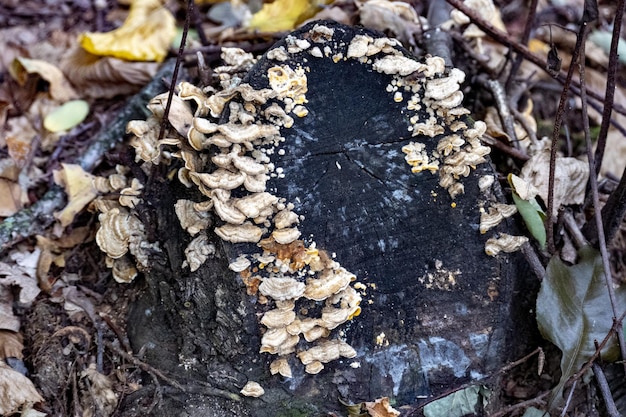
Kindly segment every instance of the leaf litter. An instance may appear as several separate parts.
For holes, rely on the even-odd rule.
[[[169,52],[174,34],[174,13],[155,0],[133,0],[130,9],[110,2],[87,12],[88,19],[72,20],[72,13],[83,14],[86,10],[55,11],[55,4],[66,6],[64,1],[56,0],[41,8],[38,2],[19,2],[26,12],[12,17],[18,2],[7,2],[0,14],[4,52],[0,62],[4,77],[0,89],[0,118],[4,126],[0,144],[4,148],[0,161],[0,215],[6,218],[37,201],[54,181],[65,189],[68,203],[55,214],[57,223],[36,238],[28,239],[5,251],[0,262],[0,340],[4,357],[22,358],[21,328],[32,325],[20,311],[34,308],[42,297],[64,306],[64,316],[53,318],[59,330],[77,326],[93,338],[103,312],[111,313],[114,305],[108,298],[120,290],[107,277],[102,259],[98,257],[94,242],[97,223],[89,205],[96,196],[122,190],[112,186],[105,192],[96,185],[96,178],[112,179],[114,175],[133,176],[126,170],[121,175],[113,162],[96,173],[86,172],[74,162],[71,146],[80,149],[86,139],[72,132],[107,115],[114,97],[128,97],[152,79],[160,63]],[[537,302],[538,321],[543,334],[563,351],[562,373],[557,389],[595,353],[594,340],[602,339],[612,326],[612,312],[608,311],[596,255],[583,247],[576,265],[567,266],[553,253]],[[310,17],[328,16],[388,32],[411,47],[428,27],[426,10],[406,2],[377,0],[324,2],[306,1],[253,4],[234,0],[221,5],[198,5],[210,13],[222,7],[230,13],[227,32],[211,21],[204,22],[206,34],[213,34],[213,40],[251,49],[248,39],[258,31],[269,33],[289,31]],[[547,200],[547,176],[549,160],[537,139],[545,135],[555,111],[533,86],[554,88],[554,82],[537,66],[524,60],[516,76],[532,93],[511,90],[513,114],[508,123],[501,107],[496,102],[482,110],[491,116],[486,139],[510,159],[498,167],[503,177],[517,173],[538,189],[544,204]],[[0,362],[1,413],[21,412],[26,416],[34,405],[49,414],[67,407],[76,410],[97,409],[111,416],[121,393],[114,388],[115,376],[105,374],[101,364],[88,360],[79,374],[94,390],[82,386],[77,404],[54,402],[45,389],[47,406],[30,379]],[[508,58],[506,47],[485,34],[466,14],[455,11],[444,27],[463,37],[467,52],[479,68],[472,71],[491,74],[502,69]],[[588,169],[579,146],[573,143],[557,157],[557,183],[555,211],[571,210],[580,215],[585,201]],[[602,165],[604,175],[619,177],[626,163],[626,152],[620,148],[625,116],[616,113],[615,124],[609,131],[609,151]],[[602,95],[606,81],[607,52],[589,44],[586,51],[592,67],[587,69],[589,89]],[[496,27],[518,37],[522,29],[489,1],[469,1],[465,3]],[[531,43],[534,52],[546,60],[555,43],[564,64],[569,62],[566,51],[571,50],[571,40],[549,36],[544,26],[539,26]],[[60,108],[73,99],[82,99],[92,110],[85,120],[49,122]],[[520,209],[521,201],[515,201],[531,235],[539,240],[538,252],[543,248],[538,217],[541,207]],[[397,415],[385,398],[366,403],[369,415]],[[560,9],[541,4],[539,22],[549,16],[561,22],[569,17]],[[613,249],[617,272],[625,270],[620,263],[626,247],[619,236]],[[29,26],[41,12],[51,16],[46,27]],[[620,85],[616,91],[616,104],[626,106],[626,94]],[[567,122],[574,133],[581,128],[573,112]],[[185,122],[170,114],[170,122],[184,130]],[[582,7],[573,5],[573,15],[582,14]],[[592,120],[599,124],[599,113],[591,111]],[[617,291],[623,309],[623,287]],[[123,307],[116,317],[123,324]],[[77,142],[64,147],[65,140]],[[50,166],[59,167],[53,175]],[[71,22],[69,31],[63,22]]]

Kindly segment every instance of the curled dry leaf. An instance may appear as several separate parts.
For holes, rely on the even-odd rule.
[[[167,54],[168,49],[176,34],[175,19],[168,9],[164,7],[159,0],[133,0],[128,16],[122,26],[113,31],[105,33],[86,33],[80,36],[79,42],[84,49],[95,55],[113,57],[131,61],[154,61],[161,62]]]
[[[133,62],[111,57],[99,57],[76,47],[65,58],[61,63],[61,67],[66,76],[71,79],[73,84],[84,96],[96,98],[110,98],[121,94],[125,95],[137,91],[151,80],[158,70],[159,64],[152,62]]]
[[[396,410],[390,405],[388,397],[383,397],[371,402],[365,402],[365,407],[367,411],[371,417],[396,417],[400,415],[400,412]]]
[[[29,74],[36,74],[49,83],[49,92],[51,97],[58,102],[65,102],[79,97],[60,69],[54,65],[41,60],[29,59],[20,57],[15,59],[10,71],[14,79],[23,86]]]
[[[30,379],[18,372],[12,369],[2,361],[0,361],[0,415],[11,415],[29,407],[44,400],[35,388]]]
[[[68,202],[65,208],[60,211],[55,213],[55,216],[60,222],[63,227],[66,227],[73,222],[75,216],[99,194],[94,185],[94,176],[84,171],[79,165],[62,163],[62,169],[53,173],[56,185],[63,186],[68,197]]]
[[[588,162],[570,157],[556,157],[554,195],[553,215],[556,216],[560,207],[572,204],[582,204],[584,201],[587,181],[589,174]],[[542,199],[547,203],[548,199],[549,168],[550,160],[550,153],[548,149],[544,149],[533,156],[525,163],[520,175],[521,178],[530,183],[537,188]]]

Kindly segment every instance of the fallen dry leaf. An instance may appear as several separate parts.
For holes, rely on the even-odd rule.
[[[176,34],[175,19],[171,13],[165,8],[159,0],[133,0],[127,17],[122,26],[115,30],[105,33],[86,33],[80,36],[79,41],[82,47],[87,51],[95,55],[104,56],[109,56],[132,61],[154,61],[161,62],[167,54],[170,45]]]
[[[92,201],[99,194],[93,184],[94,176],[84,171],[80,165],[62,163],[62,170],[54,171],[54,182],[63,187],[68,197],[68,203],[62,210],[54,214],[55,218],[60,221],[61,225],[65,227],[72,223],[75,216],[82,211],[84,207]]]
[[[20,185],[15,182],[4,178],[0,178],[0,217],[8,217],[13,215],[22,208],[21,200],[22,192]]]
[[[95,410],[99,410],[98,415],[110,416],[116,408],[118,400],[117,396],[113,390],[113,383],[109,377],[100,373],[96,369],[95,364],[91,364],[88,368],[81,373],[81,377],[89,379],[91,389],[81,390],[81,403],[85,412],[84,416],[89,417],[94,416]]]
[[[151,80],[158,70],[159,64],[154,62],[133,62],[111,57],[102,57],[88,53],[80,48],[76,47],[62,60],[61,67],[68,78],[72,80],[73,85],[85,96],[96,98],[111,98],[117,95],[133,93],[137,91]]]
[[[34,404],[44,401],[40,394],[38,393],[30,379],[11,368],[2,361],[0,361],[0,415],[10,415],[18,412],[22,409],[28,408]]]
[[[23,357],[22,349],[23,351],[23,338],[21,334],[17,332],[9,330],[2,329],[0,332],[0,360],[3,360],[7,358],[16,358],[21,360]]]
[[[51,132],[59,132],[66,131],[80,124],[86,117],[89,113],[89,104],[83,100],[72,100],[65,103],[48,114],[44,119],[44,127]]]
[[[77,98],[78,96],[59,68],[53,64],[40,60],[19,57],[15,59],[10,69],[10,72],[14,79],[21,85],[25,85],[28,75],[32,74],[36,74],[49,83],[49,93],[52,98],[59,102],[65,102]]]
[[[401,42],[414,42],[413,37],[415,33],[421,33],[423,27],[427,27],[428,23],[425,19],[420,20],[415,10],[410,4],[399,1],[377,0],[370,0],[360,5],[359,9],[360,23],[366,27],[382,31],[391,31]]]
[[[588,162],[574,158],[557,156],[555,170],[554,196],[553,215],[556,216],[559,209],[562,206],[573,204],[583,204],[585,196],[585,191],[589,173]],[[546,204],[548,200],[548,189],[550,156],[549,141],[545,140],[543,149],[531,157],[524,165],[520,174],[520,177],[531,184],[538,190],[540,195]]]
[[[377,399],[373,402],[366,402],[365,406],[368,412],[371,417],[395,417],[400,415],[400,412],[396,410],[390,405],[388,397],[384,397]]]

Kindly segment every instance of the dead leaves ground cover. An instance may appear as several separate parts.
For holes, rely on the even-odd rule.
[[[138,274],[132,265],[119,265],[113,276],[96,244],[98,224],[92,202],[141,194],[127,166],[132,157],[120,131],[112,141],[111,150],[88,163],[81,159],[97,133],[107,126],[130,97],[153,79],[162,61],[176,50],[187,8],[183,3],[149,0],[88,2],[55,0],[45,1],[5,1],[0,7],[0,81],[0,215],[11,232],[3,241],[0,269],[0,414],[45,415],[113,415],[120,400],[139,386],[138,366],[122,354],[129,351],[124,332],[125,311],[134,289],[117,282],[129,282]],[[582,102],[580,93],[570,94],[557,156],[552,216],[556,221],[556,252],[546,252],[544,223],[549,190],[550,139],[562,85],[552,76],[569,68],[580,17],[586,9],[584,2],[538,2],[526,39],[524,18],[530,12],[524,2],[497,2],[468,0],[464,3],[474,14],[454,10],[439,24],[455,38],[455,64],[472,76],[466,91],[477,116],[488,122],[484,142],[493,147],[492,155],[502,177],[501,182],[522,215],[519,223],[527,230],[540,266],[553,256],[552,265],[568,280],[568,267],[554,262],[577,263],[581,232],[591,217],[589,170],[585,155],[583,109],[588,109],[592,134],[598,134],[603,108],[601,101]],[[192,75],[211,84],[210,66],[218,65],[221,48],[228,45],[260,54],[285,32],[311,18],[326,18],[380,30],[398,38],[417,55],[424,53],[424,32],[432,24],[426,3],[372,0],[246,2],[235,0],[197,2],[183,62]],[[586,45],[586,86],[591,96],[604,97],[609,65],[610,36],[616,5],[599,3],[599,14]],[[497,415],[537,415],[533,407],[545,408],[550,387],[559,379],[554,366],[547,366],[543,377],[532,377],[528,368],[501,388],[512,405]],[[607,137],[606,154],[601,164],[600,202],[615,190],[626,164],[625,111],[615,111]],[[43,201],[51,192],[63,196],[33,215],[48,217],[39,229],[12,229],[11,217]],[[551,65],[548,72],[523,54],[514,73],[515,57],[500,38],[486,35],[476,16],[517,44],[528,44],[526,51]],[[620,231],[610,245],[611,270],[616,286],[624,280],[624,234]],[[398,413],[384,400],[347,407],[346,415],[392,416]],[[593,395],[570,406],[570,415],[595,415],[594,384],[579,384],[578,398],[586,391]],[[615,91],[615,108],[626,107],[626,90],[619,81]],[[439,402],[447,411],[431,406],[423,412],[432,416],[462,414]],[[586,340],[587,357],[576,356],[574,373],[595,350],[592,340]],[[565,347],[546,329],[547,336],[566,352]],[[623,67],[618,68],[618,81],[623,80]],[[604,334],[614,323],[604,322]],[[550,359],[558,368],[558,355]]]

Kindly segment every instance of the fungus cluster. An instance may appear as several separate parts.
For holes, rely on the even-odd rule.
[[[212,216],[218,219],[214,232],[241,254],[228,265],[245,283],[249,294],[257,296],[263,330],[260,352],[278,356],[270,365],[271,373],[292,377],[291,363],[297,358],[311,375],[320,372],[329,361],[356,356],[356,351],[340,337],[340,326],[360,314],[361,295],[356,291],[356,277],[316,244],[313,237],[302,238],[299,226],[306,219],[297,213],[293,202],[272,193],[267,182],[287,180],[279,164],[284,153],[282,130],[291,128],[297,118],[307,117],[308,62],[319,59],[329,59],[336,63],[353,59],[393,78],[387,89],[391,102],[406,103],[404,114],[408,121],[408,129],[417,140],[401,148],[414,172],[439,172],[439,183],[453,198],[464,190],[460,179],[485,160],[490,148],[481,145],[480,137],[486,129],[483,122],[470,123],[464,116],[470,112],[461,106],[463,95],[459,88],[465,74],[456,69],[446,70],[443,59],[431,56],[420,62],[406,56],[395,39],[357,34],[347,44],[334,32],[338,29],[317,24],[297,36],[289,35],[281,46],[271,49],[264,58],[268,62],[264,87],[243,82],[245,75],[255,63],[255,58],[238,49],[224,48],[222,57],[226,65],[214,69],[222,89],[200,88],[186,82],[178,85],[178,97],[173,101],[166,138],[159,141],[157,136],[165,105],[164,96],[155,97],[149,107],[153,114],[148,120],[132,122],[127,129],[135,136],[131,142],[144,166],[182,161],[177,173],[180,183],[197,189],[204,197],[201,201],[179,200],[175,207],[181,226],[194,238],[185,251],[190,271],[197,270],[215,250],[208,242],[207,233],[213,225]],[[141,230],[140,224],[130,218],[127,211],[103,208],[101,233],[110,233],[116,229],[108,225],[110,217],[125,215],[121,222]],[[429,282],[441,281],[443,287],[453,285],[457,273],[438,268],[439,279],[429,278]],[[124,251],[124,241],[134,256],[132,235],[121,238],[122,248],[116,254],[101,246],[113,258]],[[439,138],[436,146],[427,147],[419,137]]]

